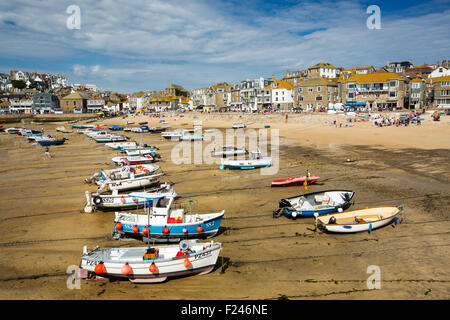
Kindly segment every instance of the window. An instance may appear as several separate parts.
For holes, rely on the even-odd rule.
[[[441,83],[442,87],[446,87],[450,86],[450,81],[442,81]]]
[[[348,99],[353,99],[354,97],[354,93],[353,92],[349,92],[347,95]]]
[[[321,95],[317,95],[316,97],[316,101],[321,101],[322,100],[322,96]]]
[[[321,87],[319,85],[317,88],[318,93],[319,92],[321,91]]]
[[[347,85],[347,89],[354,89],[355,87],[355,83],[348,83]]]
[[[313,92],[313,88],[311,87],[309,87],[308,90],[308,92]]]
[[[396,87],[397,85],[397,81],[390,81],[390,87]]]
[[[299,95],[298,97],[298,101],[303,101],[303,96]]]
[[[450,96],[450,90],[441,90],[441,96]]]
[[[397,97],[397,92],[395,91],[389,91],[388,96],[388,97],[393,98]]]
[[[420,89],[420,83],[418,82],[416,82],[412,84],[412,88],[418,89],[419,87]]]

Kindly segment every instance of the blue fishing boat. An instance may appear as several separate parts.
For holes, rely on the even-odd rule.
[[[156,242],[178,242],[184,239],[192,239],[209,238],[215,236],[219,229],[225,210],[217,213],[202,214],[186,213],[184,208],[172,208],[175,197],[165,197],[161,199],[148,198],[146,194],[141,192],[129,193],[130,197],[147,199],[147,205],[146,214],[124,213],[115,212],[115,216],[113,234],[114,238],[120,235],[130,235],[141,236]]]
[[[341,212],[347,209],[351,206],[351,200],[356,192],[345,190],[328,190],[326,191],[321,191],[297,196],[289,198],[284,198],[279,201],[279,207],[273,214],[274,217],[278,217],[282,215],[295,219],[299,216],[306,217],[312,217],[316,214],[321,215],[338,212]]]
[[[53,138],[49,139],[41,140],[35,140],[42,146],[48,146],[61,145],[65,143],[66,138],[59,139]]]
[[[122,131],[124,128],[125,127],[114,125],[108,128],[110,129],[108,130],[113,131]]]

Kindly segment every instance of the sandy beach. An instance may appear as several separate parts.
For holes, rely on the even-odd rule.
[[[248,124],[246,129],[279,129],[279,171],[274,175],[261,175],[259,170],[230,171],[220,170],[217,164],[175,164],[170,157],[176,142],[166,141],[158,134],[124,133],[132,139],[159,147],[163,159],[158,163],[167,175],[162,181],[173,182],[181,202],[197,199],[200,213],[225,211],[224,232],[212,239],[224,244],[216,269],[210,274],[173,279],[160,284],[137,285],[127,281],[81,281],[81,289],[67,289],[67,267],[79,264],[83,247],[141,246],[139,241],[116,241],[111,238],[114,212],[81,213],[85,203],[84,191],[96,191],[94,186],[85,184],[83,180],[99,169],[114,168],[111,158],[118,153],[77,133],[56,133],[56,127],[68,123],[9,124],[5,127],[22,126],[35,129],[45,128],[45,133],[69,138],[63,146],[49,147],[53,157],[46,160],[43,147],[26,141],[23,137],[0,132],[0,230],[1,236],[0,299],[330,299],[448,299],[450,295],[450,273],[447,268],[450,242],[450,190],[448,165],[450,157],[450,116],[443,116],[439,122],[431,121],[428,113],[420,126],[374,128],[370,121],[346,122],[347,117],[338,115],[304,114],[289,115],[286,123],[285,115],[200,114],[188,113],[162,118],[173,128],[192,128],[194,121],[202,121],[203,129],[218,128],[224,132],[237,122]],[[308,187],[308,192],[332,189],[348,189],[356,192],[352,209],[389,205],[405,205],[407,221],[396,226],[387,226],[371,233],[345,234],[329,234],[313,231],[314,219],[306,218],[293,221],[284,217],[274,219],[272,215],[280,199],[304,193],[303,187],[270,188],[271,180],[303,174],[307,169],[321,177],[318,183]],[[139,122],[148,122],[148,126],[161,126],[160,118],[138,116],[100,120],[98,124],[137,127]],[[381,271],[381,290],[369,290],[366,284],[368,277],[367,268],[372,265],[379,266]],[[334,119],[344,127],[332,125]]]

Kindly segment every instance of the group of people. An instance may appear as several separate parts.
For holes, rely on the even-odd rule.
[[[394,118],[393,116],[389,117],[380,117],[373,120],[372,123],[375,126],[381,127],[390,126],[405,126],[405,127],[411,124],[414,124],[421,125],[421,116],[415,113],[412,113],[404,117]]]

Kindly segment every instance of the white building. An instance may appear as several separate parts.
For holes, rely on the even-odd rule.
[[[438,66],[429,76],[429,78],[434,78],[446,76],[450,75],[450,70],[442,66]]]

